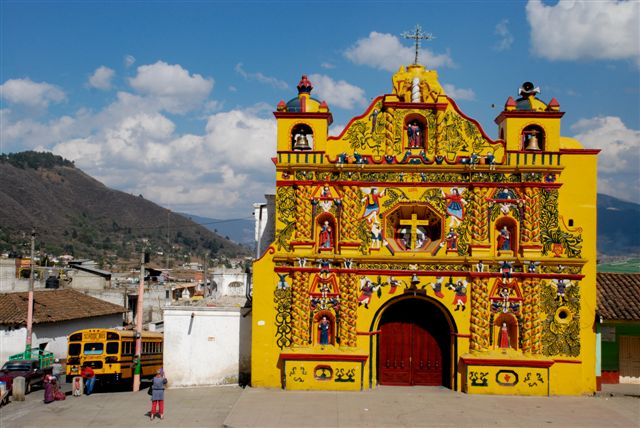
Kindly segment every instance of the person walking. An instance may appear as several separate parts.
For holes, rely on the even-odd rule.
[[[93,390],[96,378],[95,377],[95,373],[93,369],[86,363],[82,367],[81,375],[85,382],[84,391],[86,395],[91,395]]]
[[[151,397],[152,403],[151,411],[150,415],[150,419],[153,420],[156,414],[156,407],[158,407],[159,415],[160,419],[164,419],[164,394],[165,386],[167,383],[167,379],[165,378],[163,369],[159,369],[153,379],[151,387],[152,391]]]

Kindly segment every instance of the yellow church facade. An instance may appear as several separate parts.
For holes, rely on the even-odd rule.
[[[277,136],[275,214],[275,239],[253,266],[252,386],[298,390],[362,390],[382,385],[435,385],[469,393],[534,395],[585,394],[595,391],[596,160],[598,151],[583,149],[578,141],[560,135],[563,112],[555,98],[547,103],[538,98],[538,88],[526,81],[515,98],[509,96],[497,119],[498,139],[491,139],[475,120],[464,115],[439,84],[437,72],[413,63],[392,75],[392,92],[375,98],[363,114],[352,119],[338,136],[328,136],[332,117],[328,104],[311,97],[313,85],[304,75],[298,85],[298,96],[276,106]]]

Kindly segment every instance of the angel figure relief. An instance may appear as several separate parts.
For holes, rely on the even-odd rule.
[[[363,214],[362,218],[366,219],[368,224],[379,223],[380,202],[380,198],[384,196],[385,191],[383,189],[380,193],[376,187],[369,188],[371,189],[363,188],[362,190],[365,196],[362,200],[365,204],[364,214]]]
[[[442,195],[446,202],[446,212],[450,219],[450,228],[457,228],[462,222],[464,218],[464,206],[466,202],[462,195],[466,189],[464,188],[457,188],[453,187],[449,195],[445,194],[442,190]]]

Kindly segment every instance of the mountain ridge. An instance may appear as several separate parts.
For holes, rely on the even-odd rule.
[[[0,156],[0,174],[4,185],[0,187],[0,250],[26,253],[18,244],[26,241],[33,226],[36,230],[39,250],[52,254],[66,253],[96,259],[101,265],[138,257],[143,248],[156,255],[167,252],[181,258],[208,253],[215,257],[233,257],[249,255],[250,251],[190,220],[139,196],[134,196],[108,187],[77,168],[71,162],[47,153],[24,152],[17,154]]]

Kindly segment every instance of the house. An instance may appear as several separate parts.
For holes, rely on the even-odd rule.
[[[96,263],[90,260],[76,260],[69,263],[69,270],[67,274],[71,280],[69,286],[75,289],[90,290],[103,290],[111,287],[112,272],[107,271],[96,268]]]
[[[32,349],[39,348],[53,353],[58,358],[66,358],[67,350],[67,335],[74,331],[86,328],[121,328],[123,324],[123,313],[127,310],[122,306],[110,303],[71,289],[34,290],[34,308],[32,330]],[[26,325],[27,321],[28,292],[18,292],[0,294],[0,360],[4,361],[11,355],[24,352],[25,348],[27,329]]]
[[[597,359],[599,363],[596,372],[599,390],[601,384],[633,383],[640,384],[640,273],[597,273],[597,320],[596,327],[598,339]]]

